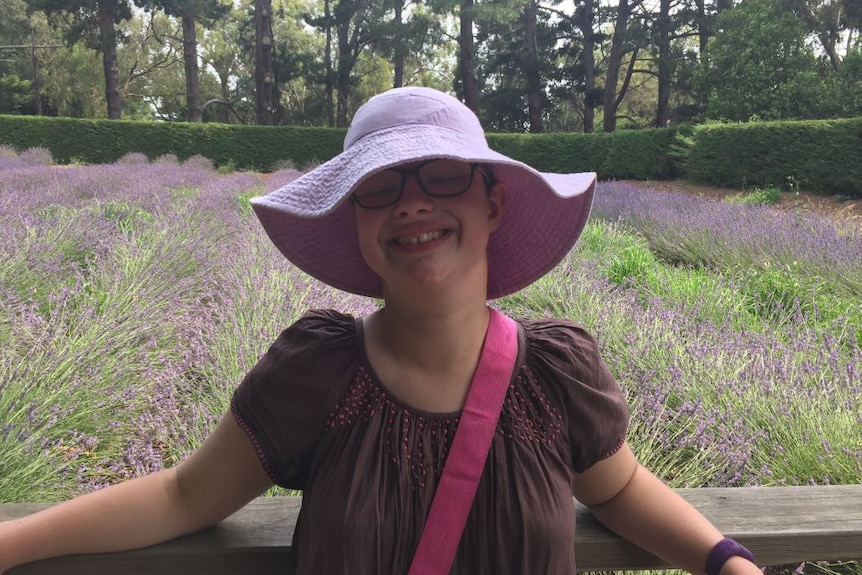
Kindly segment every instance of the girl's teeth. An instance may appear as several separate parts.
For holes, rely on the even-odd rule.
[[[422,234],[416,237],[404,238],[399,238],[398,242],[400,245],[411,244],[423,243],[429,241],[437,239],[442,236],[442,231],[436,231]]]

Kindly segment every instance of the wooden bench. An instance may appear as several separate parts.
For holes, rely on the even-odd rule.
[[[748,546],[755,554],[761,566],[795,564],[806,561],[862,560],[862,485],[835,486],[678,489],[679,493],[715,523],[722,532]],[[121,553],[60,557],[24,565],[9,571],[9,575],[64,574],[208,574],[283,574],[301,500],[297,497],[258,498],[216,527],[166,543],[143,549]],[[578,505],[575,549],[579,571],[642,570],[666,567],[662,561],[619,538],[601,526],[584,506]],[[0,504],[0,521],[24,516],[47,506],[37,504]]]

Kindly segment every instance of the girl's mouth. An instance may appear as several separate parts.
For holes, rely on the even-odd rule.
[[[423,233],[416,236],[408,236],[396,238],[393,242],[396,245],[403,245],[420,244],[439,239],[448,233],[444,230],[438,230],[430,232]]]

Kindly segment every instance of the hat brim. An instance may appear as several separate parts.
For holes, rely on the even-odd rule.
[[[495,179],[506,186],[507,194],[501,222],[488,243],[488,299],[495,299],[518,291],[553,269],[571,249],[585,226],[595,192],[596,173],[561,174],[543,173],[464,137],[452,130],[425,125],[421,126],[401,126],[396,130],[382,130],[357,141],[349,149],[286,185],[264,196],[252,198],[251,204],[271,240],[287,259],[306,273],[335,288],[360,295],[378,298],[384,296],[380,278],[366,264],[359,249],[353,212],[348,198],[359,184],[373,173],[406,162],[445,157],[491,165]]]

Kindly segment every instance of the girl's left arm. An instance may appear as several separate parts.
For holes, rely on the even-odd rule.
[[[599,462],[584,472],[574,476],[573,494],[582,503],[587,506],[600,522],[619,535],[679,568],[697,574],[704,574],[707,555],[724,536],[702,514],[639,463],[629,447],[625,444],[615,454]],[[761,571],[752,563],[740,557],[732,557],[722,568],[720,575],[761,575]]]

